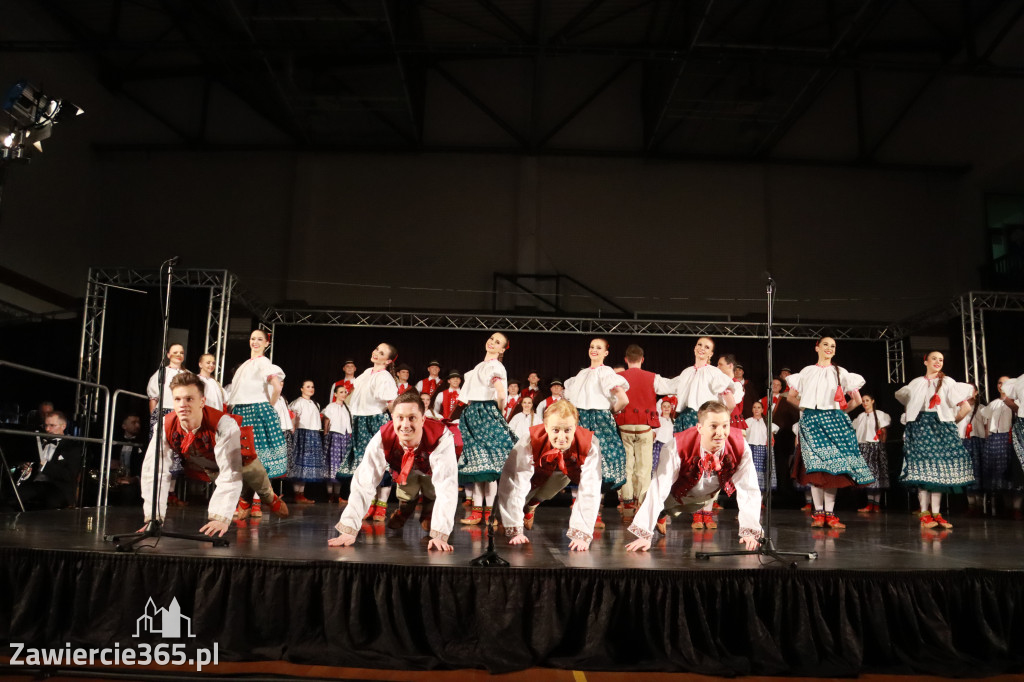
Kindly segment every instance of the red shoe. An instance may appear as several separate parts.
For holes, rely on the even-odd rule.
[[[718,525],[712,513],[706,511],[703,513],[704,519],[704,528],[711,530],[717,529]]]
[[[692,518],[691,528],[699,530],[703,530],[705,526],[704,517],[704,511],[700,511],[693,513]]]
[[[479,525],[483,520],[483,506],[473,506],[472,509],[471,514],[467,517],[460,519],[460,523],[464,525]]]
[[[289,517],[289,510],[282,497],[275,495],[273,502],[268,507],[269,511],[275,516],[281,518]]]
[[[953,528],[953,524],[952,524],[947,521],[939,514],[934,514],[932,517],[933,521],[944,529],[949,529]]]
[[[374,516],[377,504],[375,500],[374,500],[369,507],[362,520],[367,520],[372,518]]]
[[[315,501],[305,497],[304,493],[297,493],[294,499],[294,503],[298,504],[309,505],[315,504]]]
[[[667,517],[662,517],[657,520],[656,527],[656,531],[662,535],[667,535]]]
[[[379,501],[374,509],[373,520],[373,524],[383,524],[386,522],[387,514],[387,510],[386,503],[382,505]]]
[[[807,512],[813,511],[812,505],[809,502],[799,509],[802,511]]]
[[[825,524],[831,529],[845,529],[846,525],[842,523],[834,513],[825,513]]]
[[[605,529],[606,525],[602,519],[601,512],[598,512],[594,526],[595,529]]]
[[[713,504],[712,509],[714,511],[722,510],[723,508],[716,500]]]
[[[933,518],[932,514],[925,512],[920,517],[920,523],[922,528],[927,529],[931,529],[937,526],[939,524]]]
[[[824,512],[820,511],[816,511],[812,516],[811,527],[814,528],[820,528],[824,527],[826,517]]]
[[[257,499],[252,504],[250,515],[251,518],[257,519],[262,517],[262,511],[261,500]]]
[[[460,504],[465,507],[472,507],[473,502],[471,498],[467,498]]]
[[[233,516],[233,521],[242,521],[250,517],[252,504],[248,502],[240,498]]]
[[[532,511],[524,513],[524,517],[523,524],[525,530],[531,530],[534,523],[535,513]]]
[[[172,492],[168,494],[168,506],[176,506],[180,507],[187,506],[187,502],[181,500],[177,497],[175,493]]]
[[[635,516],[637,509],[634,501],[631,500],[625,501],[618,507],[623,524],[627,526],[631,524]]]
[[[879,504],[873,502],[872,507],[872,512],[875,513],[879,513],[883,510],[882,509]]]
[[[857,510],[858,513],[870,513],[874,511],[874,504],[869,501],[866,506]]]

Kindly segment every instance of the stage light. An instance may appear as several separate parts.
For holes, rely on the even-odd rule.
[[[42,151],[42,141],[50,137],[54,125],[60,122],[83,114],[84,110],[73,103],[47,95],[37,86],[23,80],[14,85],[7,93],[4,98],[2,107],[10,119],[5,126],[0,123],[0,134],[8,133],[3,139],[4,147],[11,151],[4,154],[3,158],[20,158],[22,153],[15,155],[12,151],[17,150],[32,137],[31,144],[37,151]]]

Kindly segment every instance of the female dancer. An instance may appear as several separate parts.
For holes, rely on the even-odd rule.
[[[697,425],[697,410],[706,402],[710,400],[719,401],[726,405],[731,412],[734,408],[736,402],[732,393],[733,378],[732,374],[727,375],[716,366],[709,364],[715,348],[715,342],[708,337],[699,337],[694,348],[694,365],[683,370],[675,379],[671,380],[672,394],[677,396],[677,416],[675,421],[674,430],[680,432]]]
[[[214,355],[206,353],[202,355],[199,360],[199,376],[203,380],[204,390],[205,405],[222,412],[224,408],[224,391],[212,374],[216,368],[216,360]]]
[[[489,521],[499,476],[506,459],[516,441],[515,435],[505,421],[502,412],[507,395],[506,390],[507,373],[501,361],[509,345],[506,336],[496,331],[485,342],[485,359],[465,375],[464,386],[459,395],[459,403],[466,405],[458,419],[463,442],[463,455],[459,464],[459,481],[464,487],[472,483],[474,505],[469,516],[460,520],[462,524],[475,525]]]
[[[967,515],[972,516],[979,516],[983,514],[986,506],[985,502],[986,494],[984,490],[983,460],[985,443],[988,435],[986,409],[981,403],[976,384],[970,383],[972,394],[968,401],[971,406],[971,411],[957,423],[958,432],[966,449],[971,456],[975,483],[967,491],[968,506]]]
[[[958,491],[974,482],[972,461],[959,436],[955,423],[964,417],[971,409],[969,399],[973,391],[972,385],[957,382],[942,373],[944,358],[942,352],[932,351],[924,359],[926,375],[916,378],[895,393],[895,398],[906,407],[906,427],[904,435],[904,462],[900,480],[917,488],[921,512],[921,528],[952,527],[940,514],[941,494],[945,492]]]
[[[625,452],[613,414],[622,410],[629,402],[626,392],[629,388],[628,381],[603,363],[609,352],[609,344],[604,338],[594,338],[587,349],[591,367],[579,371],[564,395],[578,410],[578,423],[580,427],[594,433],[601,442],[602,472],[603,483],[611,490],[619,488],[625,481]]]
[[[279,415],[273,406],[280,398],[285,373],[264,356],[270,344],[269,333],[256,328],[249,336],[250,359],[242,363],[234,373],[227,402],[233,413],[242,417],[242,426],[252,426],[255,450],[270,479],[280,478],[287,473],[287,446]],[[235,515],[236,519],[248,518],[252,509],[254,490],[245,485]],[[270,503],[275,510],[281,503],[280,498],[276,496]]]
[[[578,497],[572,509],[567,535],[570,539],[570,551],[585,551],[589,549],[601,501],[601,475],[602,461],[598,435],[579,426],[577,409],[568,401],[559,401],[545,411],[543,424],[532,427],[527,436],[515,445],[503,468],[498,495],[499,510],[510,544],[516,545],[530,542],[523,531],[532,529],[535,510],[540,503],[552,497],[570,483],[578,484]]]
[[[766,463],[768,455],[768,429],[763,412],[763,407],[760,402],[756,402],[751,405],[752,417],[745,420],[745,437],[750,447],[757,474],[760,489],[765,490],[766,470]],[[771,482],[771,486],[773,490],[777,489],[777,476],[773,467]],[[773,440],[780,427],[776,424],[772,424]]]
[[[1013,510],[1011,515],[1014,520],[1024,520],[1024,513],[1022,509],[1024,497],[1020,491],[1024,489],[1024,374],[1014,379],[1006,380],[1003,385],[1003,391],[1006,395],[1005,402],[1014,413],[1011,435],[1015,457],[1008,457],[1008,474],[1012,485],[1017,491],[1013,499]]]
[[[341,496],[341,482],[336,478],[342,463],[352,446],[352,416],[346,401],[348,394],[348,387],[343,383],[336,387],[333,402],[323,409],[324,444],[323,448],[327,465],[326,484],[330,502],[347,503]]]
[[[1014,489],[1020,485],[1015,485],[1010,475],[1012,462],[1010,458],[1015,458],[1012,441],[1013,412],[1006,402],[1005,385],[1011,381],[1008,376],[999,377],[997,387],[1000,396],[981,409],[985,420],[985,430],[987,434],[983,448],[980,487],[985,493],[993,493],[992,500],[994,510],[996,495],[1004,495],[1008,498],[1006,508],[1011,508]]]
[[[150,417],[150,439],[158,423],[162,423],[163,417],[174,409],[173,396],[169,387],[172,379],[183,371],[182,367],[185,356],[184,347],[180,344],[170,344],[166,354],[167,364],[165,371],[163,399],[162,404],[158,406],[159,394],[159,371],[155,372],[151,377],[147,385],[147,395],[149,399]],[[171,478],[168,489],[168,505],[185,506],[185,502],[179,499],[175,492],[176,482],[184,470],[180,456],[172,451],[172,457],[170,470]]]
[[[353,450],[350,457],[346,457],[338,473],[338,477],[352,477],[364,455],[367,445],[385,423],[390,420],[389,407],[398,394],[394,367],[397,351],[393,345],[382,343],[371,352],[371,366],[356,378],[349,402],[353,423]],[[377,522],[382,523],[386,520],[387,498],[381,499],[382,486],[375,500],[371,503],[368,513]],[[387,493],[390,493],[390,482],[387,486]]]
[[[814,508],[811,527],[846,528],[833,513],[837,488],[871,483],[874,479],[860,452],[855,431],[846,412],[853,410],[861,403],[859,390],[865,383],[864,378],[833,364],[836,348],[836,339],[823,335],[814,346],[819,361],[786,378],[790,389],[789,401],[801,409],[799,424],[800,457],[796,458],[797,479],[802,485],[810,484]]]
[[[320,408],[312,399],[315,392],[314,381],[307,380],[302,383],[301,395],[288,406],[295,415],[294,426],[294,448],[288,463],[288,476],[293,485],[295,504],[314,504],[313,500],[308,499],[304,494],[306,482],[323,480],[326,475],[326,465],[322,443],[323,437],[322,431],[323,425],[320,415]]]
[[[659,425],[655,430],[653,447],[652,452],[652,478],[657,470],[660,460],[661,451],[665,448],[670,448],[670,444],[673,440],[673,434],[674,422],[676,415],[674,409],[674,403],[667,400],[661,400],[660,405]]]
[[[887,453],[885,446],[887,438],[887,427],[892,423],[889,415],[882,411],[876,409],[873,396],[862,392],[861,397],[863,411],[851,422],[857,435],[858,444],[861,454],[875,478],[875,482],[868,487],[867,503],[865,507],[858,509],[859,513],[880,512],[881,491],[889,489],[889,481]]]
[[[533,398],[529,396],[523,396],[510,416],[509,426],[519,440],[527,436],[530,428],[542,422],[535,414],[534,409]]]

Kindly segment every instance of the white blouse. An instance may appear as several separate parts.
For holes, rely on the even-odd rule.
[[[747,427],[745,436],[748,444],[753,445],[767,446],[767,428],[764,419],[755,419],[752,417],[745,420]],[[772,424],[773,434],[779,432],[779,424]]]
[[[531,427],[542,423],[542,419],[538,418],[532,410],[529,412],[520,412],[513,416],[509,423],[509,427],[519,439],[526,437]]]
[[[296,414],[297,422],[297,428],[309,430],[320,431],[322,427],[319,406],[312,400],[301,397],[294,400],[288,407]]]
[[[227,398],[227,405],[254,404],[264,402],[269,403],[271,392],[270,380],[275,377],[283,382],[285,374],[281,368],[275,365],[265,356],[260,356],[255,358],[251,358],[240,365],[235,373],[230,387],[231,391]]]
[[[534,471],[532,443],[528,434],[517,442],[506,461],[499,482],[496,501],[507,535],[513,536],[523,534],[524,506],[531,491],[531,481]],[[591,541],[593,537],[593,530],[602,500],[601,485],[601,456],[598,437],[592,439],[590,448],[582,467],[577,497],[570,514],[568,537],[573,539]]]
[[[206,405],[220,411],[224,410],[225,399],[224,398],[225,394],[219,383],[212,377],[208,378],[200,377],[204,383],[204,396]]]
[[[291,432],[295,426],[290,414],[287,403],[282,394],[273,406],[279,417],[280,426],[283,431]]]
[[[351,417],[349,410],[341,404],[334,402],[325,407],[322,411],[322,415],[329,420],[329,431],[333,433],[348,434],[352,434]]]
[[[676,395],[678,402],[676,409],[681,412],[686,408],[697,410],[706,402],[712,400],[721,401],[724,393],[729,390],[733,389],[733,379],[722,372],[717,366],[708,364],[698,369],[693,366],[687,367],[672,382],[671,390],[667,393]]]
[[[163,398],[163,408],[172,410],[174,406],[173,397],[170,387],[170,383],[173,378],[185,370],[166,367],[165,374],[165,382]],[[147,385],[147,395],[150,400],[158,400],[159,396],[159,371],[152,375]]]
[[[671,442],[673,438],[673,421],[667,417],[659,416],[659,425],[654,431],[654,440],[663,444],[667,444]]]
[[[850,372],[843,368],[839,368],[839,382],[837,382],[836,365],[820,366],[816,364],[806,366],[798,374],[792,374],[787,377],[788,386],[797,391],[800,397],[799,408],[804,409],[812,409],[825,410],[840,409],[839,404],[835,399],[836,390],[841,381],[843,393],[848,394],[861,389],[865,384],[865,380],[861,375]]]
[[[591,367],[583,369],[573,378],[571,385],[567,385],[564,395],[577,409],[590,409],[609,410],[613,403],[612,394],[613,389],[620,388],[625,391],[629,390],[629,385],[626,379],[607,366],[602,365],[595,368]]]
[[[356,378],[348,403],[352,416],[372,416],[384,413],[388,407],[388,403],[394,400],[398,395],[396,382],[390,373],[386,369],[376,370],[368,368]]]
[[[1024,373],[1021,376],[1004,382],[1002,387],[1005,395],[1016,403],[1018,407],[1017,416],[1024,419]]]
[[[859,443],[865,443],[878,442],[877,431],[879,429],[887,428],[891,423],[891,419],[887,413],[876,409],[873,413],[861,412],[852,422]],[[877,429],[875,425],[875,417],[877,414]]]
[[[988,434],[1006,434],[1012,429],[1013,412],[1007,404],[1001,399],[997,398],[991,402],[981,410],[985,413],[986,429]]]
[[[936,391],[939,379],[928,379],[924,376],[920,376],[911,381],[908,385],[898,390],[895,395],[896,399],[906,407],[906,423],[915,421],[921,412],[935,412],[940,420],[944,422],[953,422],[957,411],[958,405],[972,396],[974,388],[969,384],[960,383],[948,376],[944,377],[939,393],[940,403],[937,408],[929,408],[929,404]]]
[[[478,401],[496,401],[495,381],[500,381],[504,384],[507,380],[507,371],[501,362],[495,358],[481,362],[464,375],[463,382],[459,396],[461,402],[468,403]]]
[[[980,408],[975,412],[972,406],[972,410],[965,418],[971,425],[971,438],[986,438],[988,434],[986,413],[984,407]],[[966,424],[963,431],[966,433]]]

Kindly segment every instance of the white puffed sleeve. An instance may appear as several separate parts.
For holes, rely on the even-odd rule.
[[[263,380],[269,382],[271,379],[276,378],[283,382],[286,376],[281,367],[274,364],[268,359],[264,358],[266,365],[261,368]]]
[[[912,390],[909,384],[896,391],[895,396],[896,400],[902,404],[902,405],[907,406],[909,401],[911,397]]]
[[[875,413],[877,415],[879,428],[888,428],[891,424],[891,420],[890,416],[886,413],[881,411],[876,410]]]
[[[372,395],[377,400],[385,402],[391,402],[398,396],[397,385],[393,378],[389,372],[380,372],[372,376]]]
[[[507,382],[507,370],[501,362],[496,361],[488,364],[488,385],[492,385],[497,381],[501,381],[503,384]]]
[[[716,368],[709,372],[709,387],[712,393],[716,395],[722,394],[728,390],[735,390],[733,378]],[[741,393],[742,396],[742,388]]]
[[[786,379],[787,386],[792,390],[800,392],[801,376],[800,372],[794,374],[790,374]]]
[[[629,385],[627,380],[622,375],[617,373],[609,367],[603,365],[600,370],[599,379],[602,392],[605,395],[610,396],[613,389],[620,388],[625,391],[629,391]]]
[[[962,382],[954,382],[954,386],[951,386],[947,394],[947,400],[952,407],[956,407],[961,403],[971,398],[975,389],[971,384]]]
[[[860,390],[864,386],[866,382],[863,376],[852,372],[849,372],[842,368],[840,368],[840,377],[842,384],[842,388],[845,393],[849,393]]]
[[[158,382],[159,372],[152,375],[148,383],[146,392],[149,399],[153,400],[157,400],[159,396],[159,380]]]

